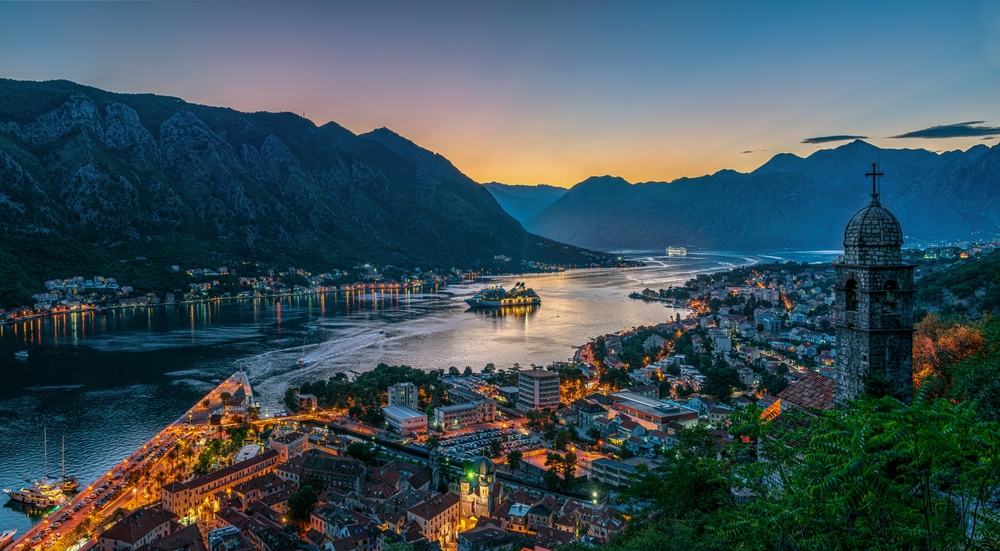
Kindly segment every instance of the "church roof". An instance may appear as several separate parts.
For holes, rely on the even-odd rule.
[[[903,236],[900,224],[894,215],[880,204],[877,194],[873,194],[871,203],[853,216],[846,228],[844,242],[845,247],[872,246],[898,247],[903,245]]]

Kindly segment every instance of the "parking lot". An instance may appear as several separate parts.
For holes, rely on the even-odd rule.
[[[534,450],[542,447],[538,439],[523,429],[494,427],[477,430],[463,434],[459,434],[440,438],[440,449],[443,454],[455,460],[469,460],[483,455],[482,450],[489,447],[492,440],[499,440],[501,444],[501,456],[506,457],[511,451],[516,450],[523,452]]]

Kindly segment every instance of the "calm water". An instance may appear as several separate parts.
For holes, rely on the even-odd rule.
[[[544,304],[529,313],[498,316],[469,311],[463,300],[485,284],[456,285],[423,294],[376,295],[348,300],[339,295],[163,307],[45,319],[0,327],[0,487],[11,488],[43,475],[42,430],[48,431],[48,473],[60,475],[60,443],[65,437],[67,472],[89,482],[185,411],[210,388],[243,365],[266,407],[279,407],[284,390],[300,381],[328,377],[337,371],[362,372],[381,362],[431,369],[471,366],[478,371],[488,362],[503,367],[570,359],[575,348],[598,334],[664,321],[678,312],[658,304],[627,299],[629,292],[681,283],[698,274],[751,263],[779,260],[831,261],[836,252],[821,251],[759,255],[697,251],[678,259],[633,250],[630,255],[648,261],[647,267],[625,270],[603,269],[497,279],[507,287],[522,279],[542,297]],[[15,527],[22,531],[38,520],[6,506],[0,509],[0,530]],[[12,353],[26,348],[31,354],[27,362],[15,360]]]

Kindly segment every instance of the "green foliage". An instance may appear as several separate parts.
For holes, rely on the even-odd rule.
[[[359,460],[367,464],[372,465],[376,464],[377,454],[377,449],[366,443],[360,442],[353,442],[346,447],[345,455]]]
[[[519,450],[514,449],[509,452],[507,456],[507,462],[508,466],[511,470],[515,470],[519,469],[521,465],[521,461],[523,457],[523,453]]]
[[[418,386],[420,393],[422,406],[441,405],[446,399],[444,386],[439,381],[443,374],[441,370],[424,371],[406,366],[390,366],[383,363],[360,375],[353,381],[349,381],[343,373],[338,373],[328,379],[302,384],[297,392],[316,395],[321,408],[351,408],[353,418],[361,418],[365,416],[375,426],[383,422],[377,418],[382,412],[374,413],[374,409],[387,402],[386,394],[389,386],[404,382],[411,382]],[[296,389],[288,388],[285,393],[285,403],[291,411],[295,411],[294,396]],[[425,401],[422,396],[429,396],[431,401]]]
[[[745,388],[737,371],[720,361],[707,370],[703,372],[706,378],[702,393],[711,397],[728,403],[731,399],[734,390]]]
[[[304,527],[307,527],[310,521],[310,514],[317,504],[318,498],[318,494],[312,486],[305,484],[298,490],[288,497],[287,504],[288,510],[287,514],[288,520],[302,531]]]

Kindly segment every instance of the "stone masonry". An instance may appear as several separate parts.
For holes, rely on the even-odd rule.
[[[893,214],[879,204],[878,194],[873,193],[871,203],[852,217],[847,227],[844,240],[845,254],[843,262],[836,265],[836,335],[837,339],[836,376],[836,397],[839,402],[854,399],[864,392],[868,382],[878,378],[890,383],[895,395],[907,401],[911,401],[913,391],[912,368],[913,302],[913,266],[903,264],[901,249],[903,237],[899,223]]]

